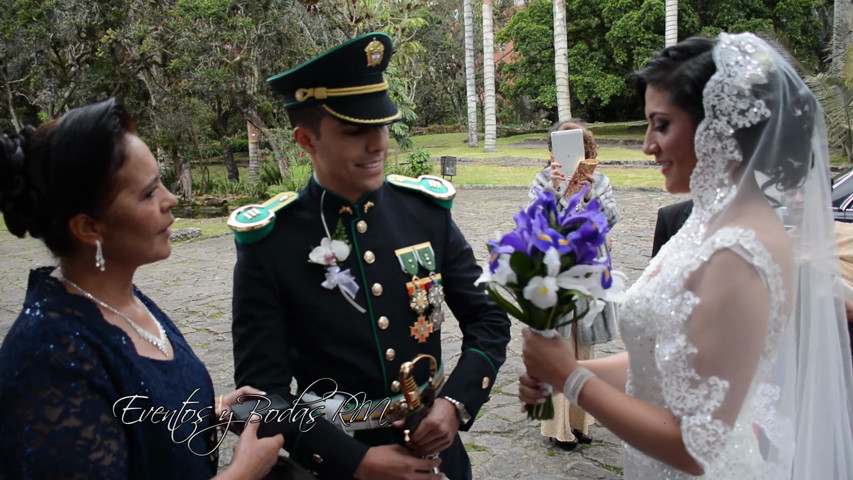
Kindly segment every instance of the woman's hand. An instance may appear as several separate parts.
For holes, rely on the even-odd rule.
[[[590,185],[584,196],[584,200],[588,202],[590,200],[593,189],[594,178],[593,174],[585,174],[579,179],[579,183],[582,189],[586,185]]]
[[[545,402],[545,398],[549,393],[548,389],[544,387],[544,383],[531,376],[526,372],[523,372],[519,378],[519,390],[518,397],[524,404],[521,411],[526,411],[526,405],[530,404],[535,405],[540,404]]]
[[[250,386],[244,386],[228,394],[219,396],[216,401],[215,410],[217,420],[223,419],[223,415],[227,416],[230,411],[231,406],[237,404],[241,397],[252,396],[265,396],[266,392],[260,390]]]
[[[261,418],[256,417],[246,423],[238,444],[234,448],[234,457],[228,469],[215,478],[220,479],[260,479],[265,477],[277,462],[279,451],[283,446],[284,440],[281,434],[261,439],[256,436]]]
[[[551,165],[551,170],[550,177],[552,186],[555,191],[559,192],[561,183],[567,179],[560,169],[562,166],[561,164],[554,161],[552,161],[550,167]]]
[[[568,376],[578,365],[572,346],[558,334],[553,338],[547,338],[532,331],[526,327],[522,332],[525,339],[522,352],[523,360],[529,377],[551,385],[560,392]]]

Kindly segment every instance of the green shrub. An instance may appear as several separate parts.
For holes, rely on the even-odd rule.
[[[426,149],[419,149],[407,155],[408,164],[406,169],[408,173],[406,175],[413,177],[418,177],[418,176],[432,173],[434,165],[429,153]]]
[[[274,160],[266,160],[262,162],[259,174],[259,183],[263,184],[266,187],[282,183],[283,177],[276,161]]]
[[[230,141],[231,147],[233,152],[248,152],[249,150],[248,139],[233,139]]]

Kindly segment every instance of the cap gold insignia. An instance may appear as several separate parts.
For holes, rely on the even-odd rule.
[[[384,45],[380,42],[374,39],[366,46],[365,50],[367,62],[367,67],[374,67],[379,65],[382,61],[384,54]]]

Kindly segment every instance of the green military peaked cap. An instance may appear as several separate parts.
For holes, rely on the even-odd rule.
[[[400,120],[401,114],[388,95],[388,85],[383,76],[393,51],[393,46],[390,36],[377,32],[361,36],[326,52],[303,64],[267,80],[273,90],[284,96],[286,108],[292,109],[319,104],[327,113],[344,122],[356,124],[383,125]]]

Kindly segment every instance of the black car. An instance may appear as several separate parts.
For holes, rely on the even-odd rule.
[[[853,168],[835,178],[832,183],[831,197],[833,214],[835,220],[845,222],[853,222]]]

